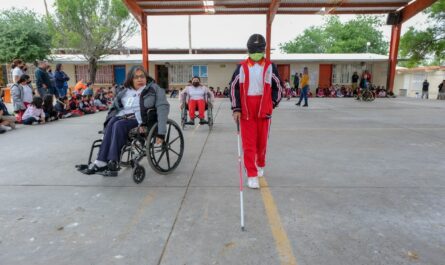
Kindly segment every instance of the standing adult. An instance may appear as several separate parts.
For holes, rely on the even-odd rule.
[[[357,88],[357,85],[359,80],[359,76],[357,72],[355,71],[352,76],[352,82],[351,86],[354,93],[358,93],[356,92]]]
[[[422,86],[422,98],[421,96],[422,100],[424,97],[424,95],[427,100],[429,97],[429,81],[428,83],[427,79],[425,79]]]
[[[46,73],[47,67],[47,63],[44,61],[40,61],[37,68],[35,72],[35,78],[37,89],[38,94],[42,99],[46,94],[50,93],[51,86],[51,82],[47,72]]]
[[[300,78],[298,72],[296,72],[294,76],[294,87],[296,92],[298,91],[299,87]]]
[[[55,85],[60,97],[65,97],[67,94],[68,87],[67,83],[70,79],[67,74],[63,71],[63,67],[62,64],[57,64],[54,76],[55,76]]]
[[[302,105],[301,104],[301,102],[304,98],[304,103],[303,107],[308,107],[308,96],[309,84],[309,80],[308,67],[304,67],[303,72],[302,78],[300,80],[300,85],[302,89],[299,100],[296,104],[298,106]]]
[[[253,34],[248,40],[247,45],[249,57],[238,65],[233,75],[230,83],[231,91],[231,99],[234,122],[240,122],[242,143],[244,154],[244,164],[247,172],[248,180],[248,188],[259,189],[259,177],[264,176],[264,168],[266,165],[266,150],[269,130],[273,109],[279,104],[282,94],[282,89],[277,67],[268,60],[265,56],[266,39],[259,34]]]
[[[438,99],[440,100],[444,100],[445,98],[445,80],[443,80],[443,81],[440,85],[439,83],[438,89],[439,87],[438,94]]]
[[[20,59],[14,59],[11,65],[12,77],[12,83],[17,83],[17,82],[24,73],[23,68],[24,70],[25,65],[23,61]]]

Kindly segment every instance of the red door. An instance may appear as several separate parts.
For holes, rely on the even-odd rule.
[[[279,65],[281,64],[277,65],[278,70],[280,77],[283,82],[287,79],[289,82],[290,78],[290,66],[289,64],[283,65],[285,64]]]
[[[319,69],[319,85],[317,85],[321,88],[327,88],[331,86],[332,80],[332,65],[330,64],[320,64]]]

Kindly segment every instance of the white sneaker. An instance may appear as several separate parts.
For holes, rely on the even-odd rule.
[[[258,177],[264,177],[264,168],[263,167],[259,167],[258,170]]]
[[[259,182],[258,177],[248,177],[248,181],[247,186],[252,189],[257,189],[261,186],[259,186]]]
[[[12,130],[12,128],[8,126],[2,125],[0,125],[0,128],[4,130],[4,131],[8,131]]]

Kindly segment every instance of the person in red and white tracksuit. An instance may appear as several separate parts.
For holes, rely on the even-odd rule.
[[[266,150],[273,109],[279,104],[282,94],[282,84],[278,72],[277,67],[264,57],[266,42],[263,36],[259,34],[254,34],[249,39],[247,45],[249,54],[249,58],[239,64],[233,75],[232,79],[230,83],[232,109],[235,122],[240,122],[242,143],[244,154],[244,164],[247,172],[248,180],[248,187],[256,189],[260,187],[258,177],[264,176],[264,168],[266,164]]]

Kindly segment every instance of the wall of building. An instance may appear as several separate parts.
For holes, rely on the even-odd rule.
[[[422,85],[425,79],[427,79],[430,85],[429,88],[429,99],[436,99],[438,94],[438,88],[439,84],[445,80],[445,71],[441,70],[431,71],[420,70],[418,71],[397,71],[395,79],[394,94],[398,95],[410,97],[416,97],[421,96],[422,90]]]

